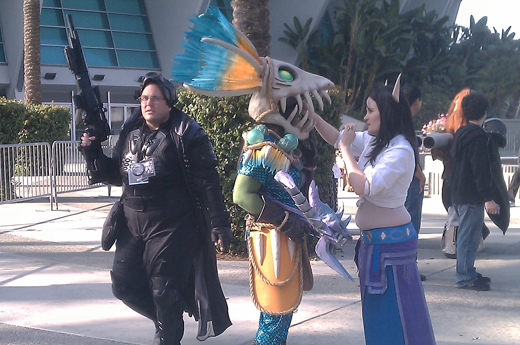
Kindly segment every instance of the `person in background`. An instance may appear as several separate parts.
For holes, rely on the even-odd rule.
[[[482,127],[487,113],[488,103],[484,95],[478,92],[472,91],[462,99],[461,105],[462,111],[467,121],[466,125],[461,126],[455,133],[450,153],[452,158],[451,189],[451,200],[459,221],[457,236],[457,244],[456,287],[481,291],[489,291],[491,279],[478,273],[474,265],[478,248],[482,237],[482,226],[484,219],[484,209],[490,214],[498,214],[499,210],[498,206],[492,198],[492,178],[490,168],[490,161],[488,149],[488,136]]]
[[[316,121],[316,129],[327,142],[334,145],[338,141],[345,161],[350,182],[355,193],[359,195],[358,208],[355,219],[361,233],[355,260],[358,265],[366,345],[411,344],[431,345],[436,343],[422,285],[416,263],[417,245],[417,236],[409,214],[404,205],[406,195],[418,161],[417,143],[409,105],[403,97],[399,97],[399,85],[393,90],[388,86],[379,87],[371,91],[366,102],[366,114],[364,118],[368,130],[356,133],[354,124],[347,124],[343,129],[343,135],[339,137],[340,132],[314,113],[310,114]],[[359,155],[359,163],[354,159]]]
[[[421,225],[422,209],[424,194],[424,188],[426,180],[423,170],[419,163],[415,167],[414,176],[407,193],[405,204],[405,206],[411,217],[411,220],[418,235],[419,234]],[[422,106],[422,99],[421,101],[422,94],[420,89],[416,85],[408,84],[401,89],[401,94],[407,101],[410,106],[412,117],[416,115],[420,110]],[[426,281],[426,276],[420,273],[421,280]]]
[[[113,294],[131,309],[153,321],[156,328],[154,345],[179,345],[184,333],[183,313],[186,311],[200,321],[197,339],[202,340],[220,334],[231,325],[227,305],[218,276],[214,241],[226,248],[231,239],[230,220],[223,198],[216,168],[218,162],[209,139],[204,131],[196,122],[174,106],[177,100],[176,90],[173,84],[158,73],[150,72],[145,75],[137,92],[140,108],[125,122],[111,159],[102,153],[99,141],[85,133],[81,139],[81,151],[90,151],[84,156],[93,158],[92,166],[96,166],[104,183],[123,186],[124,224],[117,237],[115,254],[111,275]]]
[[[510,206],[513,207],[515,206],[515,201],[518,190],[520,186],[520,149],[518,152],[518,158],[517,162],[519,166],[513,175],[511,179],[510,183],[508,187],[508,193]]]

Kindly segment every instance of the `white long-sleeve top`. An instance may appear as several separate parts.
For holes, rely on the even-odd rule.
[[[415,165],[414,153],[410,144],[403,135],[399,135],[390,140],[388,146],[384,148],[376,158],[373,164],[369,161],[368,155],[373,148],[372,143],[376,139],[365,131],[356,133],[356,137],[351,145],[351,150],[354,156],[359,156],[358,165],[366,176],[368,183],[365,187],[365,195],[361,196],[358,202],[358,206],[365,200],[379,207],[394,208],[404,205],[406,198],[408,189],[413,177]]]

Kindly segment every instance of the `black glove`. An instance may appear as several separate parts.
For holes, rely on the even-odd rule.
[[[308,234],[311,230],[311,226],[306,219],[292,212],[287,211],[271,203],[266,203],[264,198],[264,206],[259,216],[257,217],[256,222],[273,224],[283,233],[296,243],[304,243],[304,234]]]
[[[299,142],[299,148],[302,153],[303,163],[304,167],[315,168],[317,167],[319,156],[318,149],[317,145],[315,131],[310,131],[308,140]]]
[[[98,183],[103,181],[102,176],[99,170],[97,165],[97,161],[102,158],[103,154],[101,144],[97,139],[91,142],[90,146],[83,146],[79,145],[78,149],[83,156],[85,160],[89,177],[89,184],[93,184]]]
[[[231,241],[231,239],[232,233],[230,228],[228,227],[216,227],[212,229],[211,233],[212,241],[216,244],[220,239],[220,243],[223,251],[227,251],[228,248]]]

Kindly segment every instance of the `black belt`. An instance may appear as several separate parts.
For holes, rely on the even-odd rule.
[[[137,211],[149,211],[147,210],[166,208],[168,205],[168,199],[167,195],[162,195],[160,196],[155,196],[151,197],[147,196],[143,197],[139,196],[126,196],[124,199],[124,205],[128,207]]]
[[[151,197],[165,197],[173,192],[169,189],[165,190],[166,189],[150,188],[138,188],[131,186],[125,185],[123,188],[123,192],[125,196],[130,197],[134,196]]]

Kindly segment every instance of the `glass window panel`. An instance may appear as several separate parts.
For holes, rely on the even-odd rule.
[[[117,53],[120,67],[148,68],[159,68],[159,64],[155,53],[151,52],[122,51],[118,49]]]
[[[122,126],[124,121],[124,107],[116,107],[112,106],[110,110],[110,125],[111,131],[113,135],[119,135]]]
[[[57,7],[57,8],[61,7],[61,5],[60,0],[44,0],[43,3],[43,7]]]
[[[106,13],[87,12],[77,11],[70,11],[66,10],[64,14],[71,14],[73,21],[74,25],[76,29],[81,28],[106,29],[109,29],[108,21]]]
[[[49,9],[42,8],[40,19],[40,24],[43,26],[63,26],[65,25],[63,15],[61,10]]]
[[[3,45],[3,44],[0,43],[0,63],[5,63],[6,61]]]
[[[109,31],[85,30],[77,30],[83,48],[84,47],[93,47],[114,48],[111,36]]]
[[[64,45],[62,46],[68,45],[68,40],[65,28],[58,28],[40,27],[41,43],[43,45]]]
[[[41,46],[41,63],[44,64],[66,64],[67,62],[64,53],[64,47],[60,46],[56,47],[57,46]]]
[[[86,61],[88,66],[117,66],[117,62],[114,50],[103,49],[83,48]]]
[[[71,14],[83,46],[86,59],[89,65],[107,67],[112,66],[136,68],[159,68],[157,56],[145,7],[144,0],[44,0],[42,12],[41,24],[42,64],[66,64],[63,48],[69,43],[64,19],[67,14]],[[0,39],[0,62],[6,59],[2,43]],[[218,3],[225,8],[229,6],[229,0],[219,0]]]
[[[112,30],[126,31],[137,32],[150,32],[150,29],[147,18],[143,16],[133,16],[113,14],[109,14],[110,25]]]
[[[231,0],[211,0],[209,6],[218,8],[231,23],[233,19],[233,10],[230,4]]]
[[[144,1],[140,0],[111,0],[106,2],[106,8],[108,12],[135,14],[146,15],[146,11]]]
[[[102,0],[62,0],[63,9],[64,8],[75,9],[79,9],[95,11],[105,11],[104,1]]]
[[[113,32],[114,43],[116,48],[132,49],[141,50],[155,50],[155,47],[153,41],[152,35],[146,34],[125,33],[117,32]]]

